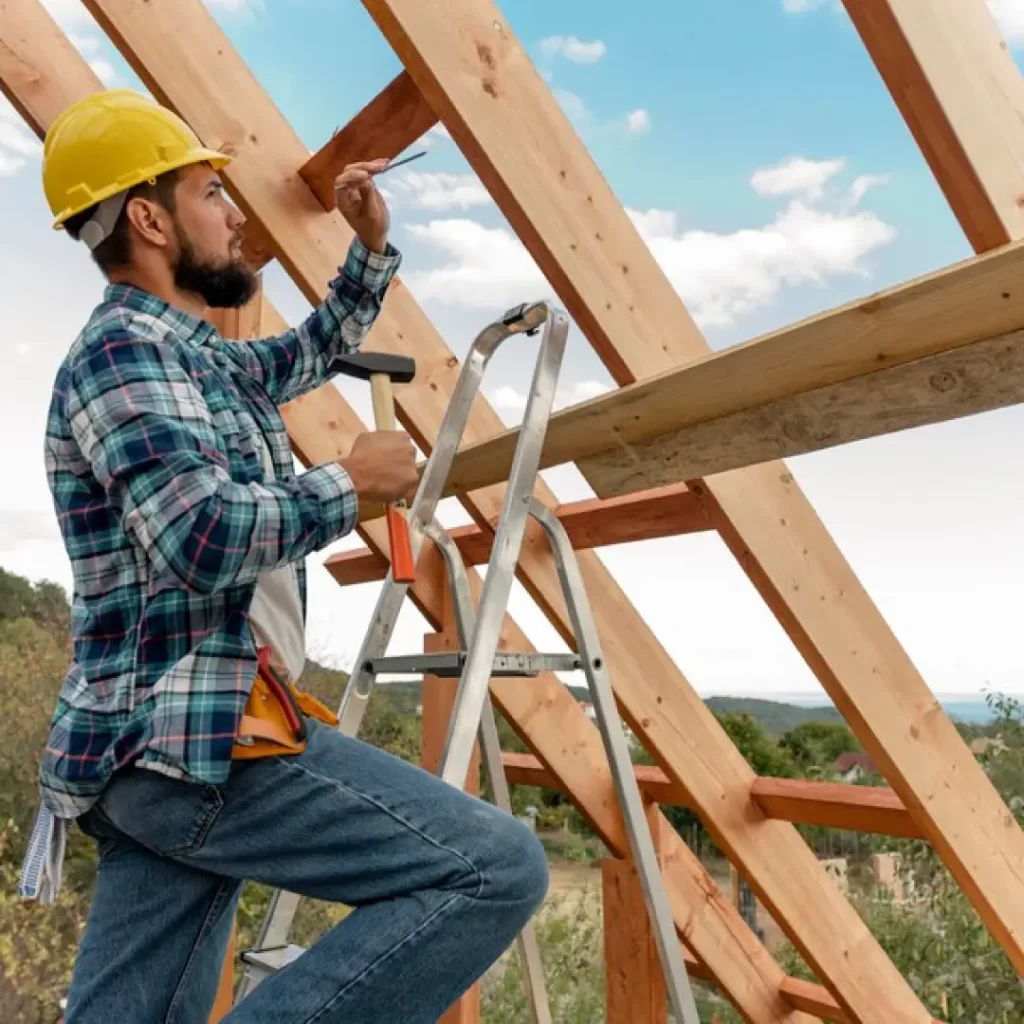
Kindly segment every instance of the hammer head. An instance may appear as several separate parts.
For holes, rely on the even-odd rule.
[[[340,373],[368,381],[375,375],[384,374],[394,383],[409,383],[415,378],[415,362],[413,358],[383,353],[365,352],[336,356],[329,366],[329,374]]]

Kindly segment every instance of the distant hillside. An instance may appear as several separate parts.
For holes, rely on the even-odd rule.
[[[705,703],[712,712],[718,715],[725,714],[743,715],[748,714],[771,736],[780,736],[803,723],[811,721],[839,722],[843,719],[833,706],[807,707],[765,699],[746,697],[713,696],[705,699]],[[590,698],[587,689],[582,686],[573,685],[568,688],[580,700],[586,701]]]
[[[750,715],[770,735],[779,736],[806,722],[814,721],[841,722],[842,718],[838,711],[832,706],[806,707],[764,699],[744,697],[712,696],[704,702],[716,714]]]

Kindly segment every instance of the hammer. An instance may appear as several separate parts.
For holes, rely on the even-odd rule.
[[[329,368],[329,373],[341,373],[370,382],[375,425],[377,430],[394,430],[396,423],[392,384],[412,382],[415,375],[415,362],[412,358],[384,353],[360,352],[335,357]],[[415,582],[415,563],[412,554],[408,523],[404,515],[405,500],[388,504],[386,511],[393,579],[401,584]]]

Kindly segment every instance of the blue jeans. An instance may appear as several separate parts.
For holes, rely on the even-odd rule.
[[[95,893],[68,995],[66,1024],[208,1024],[239,892],[244,879],[356,908],[298,959],[258,987],[223,1019],[229,1024],[432,1024],[507,948],[543,900],[548,884],[546,855],[531,831],[511,816],[444,783],[426,771],[309,719],[309,744],[302,755],[236,762],[227,781],[217,786],[176,780],[144,768],[128,768],[116,774],[97,805],[79,819],[79,826],[98,842],[99,864]]]

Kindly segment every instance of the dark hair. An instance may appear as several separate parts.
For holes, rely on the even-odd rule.
[[[93,259],[102,272],[107,273],[114,269],[124,267],[131,261],[131,250],[129,226],[125,210],[130,200],[137,197],[155,201],[173,215],[176,209],[174,192],[181,171],[173,170],[160,175],[153,183],[145,181],[129,189],[125,203],[112,232],[91,254]],[[69,237],[77,241],[82,228],[97,209],[93,206],[69,218],[64,224]]]

